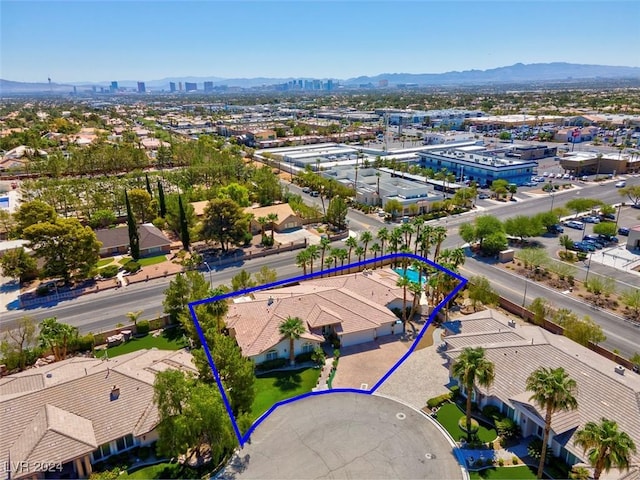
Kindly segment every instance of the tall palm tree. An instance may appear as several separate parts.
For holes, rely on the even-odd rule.
[[[362,257],[366,254],[365,248],[361,246],[357,246],[355,250],[355,254],[358,256],[358,260],[359,262],[362,261]]]
[[[348,254],[346,249],[341,248],[340,248],[335,249],[336,264],[339,259],[341,263],[341,266],[344,266],[344,263],[347,258]]]
[[[452,373],[466,389],[466,427],[468,440],[471,441],[471,416],[472,398],[476,383],[481,386],[488,387],[492,384],[495,378],[495,371],[494,364],[485,357],[485,350],[481,347],[474,348],[468,347],[463,350],[455,361],[452,366]]]
[[[431,247],[433,243],[433,236],[434,228],[430,225],[425,225],[422,230],[420,241],[420,248],[421,254],[424,258],[428,259],[430,252]]]
[[[438,258],[441,246],[447,236],[447,232],[446,228],[442,226],[434,227],[433,234],[433,241],[435,245],[434,260]]]
[[[376,236],[378,241],[380,242],[381,250],[381,256],[384,256],[385,250],[385,244],[389,239],[389,232],[387,228],[383,227],[378,231]]]
[[[364,252],[364,260],[366,260],[366,256],[368,244],[373,240],[373,236],[371,232],[367,230],[368,231],[363,231],[360,235],[360,240],[363,244]]]
[[[309,253],[309,257],[310,273],[313,274],[314,270],[314,262],[319,258],[320,254],[319,249],[317,245],[311,245],[306,249]]]
[[[411,285],[411,281],[405,276],[401,275],[396,282],[396,286],[403,288],[403,299],[402,312],[403,334],[406,330],[407,316],[407,288]]]
[[[374,260],[377,259],[378,255],[378,254],[381,250],[380,244],[376,243],[374,243],[373,245],[372,243],[370,250],[374,255]],[[374,264],[374,269],[377,262],[374,261],[373,266]]]
[[[599,424],[592,422],[586,423],[584,427],[576,432],[575,443],[578,446],[583,447],[585,454],[588,450],[589,461],[594,469],[593,479],[598,480],[603,471],[608,472],[612,467],[629,470],[631,456],[637,452],[636,446],[631,437],[626,433],[618,430],[617,422],[602,418]]]
[[[278,220],[278,215],[275,213],[271,213],[267,215],[267,220],[269,221],[271,229],[271,238],[273,241],[274,237],[274,234],[275,224]]]
[[[424,222],[422,218],[420,217],[414,217],[412,220],[412,225],[414,228],[415,235],[414,254],[417,255],[418,246],[419,244],[419,240],[421,236],[423,227],[424,227]]]
[[[543,367],[539,367],[528,376],[526,383],[526,390],[532,392],[530,399],[534,401],[541,409],[545,409],[545,421],[544,434],[540,462],[537,474],[537,478],[542,478],[550,432],[552,415],[559,411],[568,411],[577,409],[578,405],[574,394],[575,394],[577,387],[576,381],[569,377],[565,370],[561,367],[554,369]]]
[[[331,241],[326,237],[322,237],[320,243],[321,256],[320,265],[321,269],[325,268],[324,267],[324,263],[326,250],[330,247]]]
[[[348,247],[348,259],[347,263],[351,265],[351,254],[353,249],[358,247],[358,242],[356,238],[354,237],[350,237],[345,240],[345,246]]]
[[[305,332],[304,322],[298,317],[293,317],[289,316],[279,325],[279,333],[285,338],[289,339],[289,348],[290,364],[294,366],[295,362],[294,342]]]
[[[310,263],[311,259],[310,252],[306,249],[304,249],[297,254],[296,259],[296,266],[297,266],[303,269],[303,275],[307,275],[307,265]]]
[[[414,228],[412,224],[410,223],[403,223],[400,227],[400,229],[404,237],[404,244],[408,247],[410,246],[412,237],[414,232]]]
[[[260,217],[259,217],[255,220],[259,223],[261,230],[261,238],[264,236],[265,232],[265,228],[269,221],[266,216],[262,216]]]
[[[391,233],[389,239],[389,247],[393,253],[397,254],[399,250],[402,240],[402,233],[400,229],[396,226]]]

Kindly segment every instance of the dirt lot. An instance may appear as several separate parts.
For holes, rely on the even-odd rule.
[[[332,388],[360,388],[369,389],[406,353],[412,342],[402,340],[399,335],[385,337],[378,340],[342,349],[338,367],[332,384]]]

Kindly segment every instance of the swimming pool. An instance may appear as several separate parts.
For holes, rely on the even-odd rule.
[[[407,268],[406,273],[404,276],[410,280],[412,282],[416,283],[420,283],[419,277],[419,272],[413,269],[409,268]],[[401,276],[403,276],[403,269],[401,268],[397,268],[393,270]],[[427,279],[427,278],[424,274],[422,277],[422,281],[421,283],[426,283]]]

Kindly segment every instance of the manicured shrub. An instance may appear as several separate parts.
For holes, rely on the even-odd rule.
[[[298,363],[307,362],[311,360],[314,352],[305,352],[300,354],[296,355],[295,360]]]
[[[276,358],[278,359],[268,360],[257,365],[256,366],[256,370],[261,371],[266,371],[284,367],[287,364],[288,360],[284,358]]]
[[[131,260],[124,264],[123,268],[126,272],[130,273],[134,273],[140,270],[141,266],[137,261]]]
[[[136,333],[139,335],[146,335],[149,333],[150,329],[150,325],[149,321],[145,320],[142,320],[137,322],[136,327]]]
[[[500,410],[497,406],[491,405],[486,405],[482,410],[482,415],[488,419],[496,421],[502,417]]]
[[[77,337],[74,342],[71,346],[71,351],[92,351],[95,345],[95,339],[93,334],[89,333],[89,334],[82,336]]]
[[[459,397],[460,393],[460,387],[457,385],[452,385],[454,386],[450,387],[451,394],[451,398],[452,400],[456,400]]]
[[[432,409],[438,407],[447,402],[450,401],[452,394],[450,393],[446,393],[439,396],[435,397],[432,398],[427,401],[427,406]]]
[[[114,264],[115,265],[108,265],[100,269],[99,272],[100,276],[104,278],[112,278],[116,276],[118,272],[118,266]]]
[[[498,460],[498,466],[503,467],[504,465],[504,459],[500,458]]]
[[[499,435],[505,439],[510,439],[515,437],[519,435],[520,431],[518,424],[508,417],[503,418],[495,422],[497,431]]]

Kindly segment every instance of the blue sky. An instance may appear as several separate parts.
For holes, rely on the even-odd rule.
[[[477,0],[421,1],[299,1],[293,2],[263,1],[176,1],[12,1],[0,0],[0,78],[18,81],[46,81],[49,75],[54,82],[154,80],[172,76],[345,78],[383,73],[439,73],[454,70],[485,69],[515,64],[561,61],[592,64],[640,66],[640,2],[635,0],[619,1],[574,0],[566,1]]]

